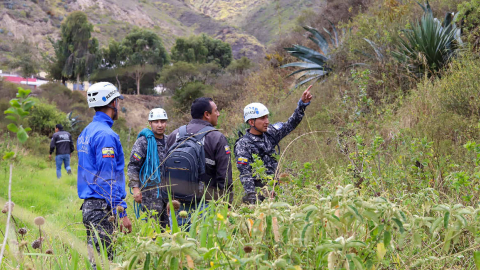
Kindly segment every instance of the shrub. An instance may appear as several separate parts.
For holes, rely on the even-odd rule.
[[[58,109],[65,113],[68,113],[75,110],[75,115],[81,115],[83,120],[93,116],[93,110],[89,109],[84,93],[80,91],[72,91],[63,85],[59,83],[52,83],[54,82],[42,85],[39,90],[41,91],[40,95],[49,102],[57,105]]]
[[[206,85],[201,82],[192,82],[187,84],[183,87],[175,91],[173,98],[179,107],[186,108],[184,109],[188,108],[195,99],[201,97],[205,92],[206,91],[211,89],[211,87]]]
[[[66,114],[58,110],[56,106],[48,103],[39,101],[32,109],[31,115],[28,119],[29,126],[31,127],[33,131],[43,135],[47,136],[53,133],[56,124],[62,124],[65,129],[69,129],[69,122],[67,118]]]
[[[480,77],[477,75],[480,74],[480,64],[478,61],[478,57],[472,56],[465,56],[464,58],[453,62],[451,66],[451,71],[447,73],[443,79],[439,81],[437,86],[440,91],[440,98],[443,108],[451,112],[466,116],[480,116],[480,89],[478,86],[480,83]]]
[[[26,142],[25,144],[25,148],[29,150],[30,154],[39,155],[43,155],[43,156],[47,154],[49,150],[49,145],[50,141],[49,138],[41,135],[35,134],[33,134]],[[38,160],[42,163],[44,161]]]
[[[227,67],[227,71],[228,70],[233,73],[237,73],[242,74],[247,70],[253,67],[254,65],[250,60],[250,59],[246,57],[242,57],[241,59],[235,60]]]
[[[458,16],[457,20],[462,21],[464,33],[466,33],[467,41],[473,45],[475,49],[478,49],[479,44],[480,40],[480,0],[474,0],[470,1],[466,1],[458,5]]]
[[[8,101],[11,99],[16,97],[17,89],[18,85],[9,82],[1,81],[0,79],[0,97]]]

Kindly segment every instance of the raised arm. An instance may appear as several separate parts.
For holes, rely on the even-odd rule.
[[[310,92],[312,85],[310,85],[303,93],[294,112],[286,122],[280,122],[273,125],[274,130],[270,132],[275,138],[277,141],[277,143],[295,129],[299,124],[302,120],[304,116],[306,107],[309,105],[311,100],[313,96]]]

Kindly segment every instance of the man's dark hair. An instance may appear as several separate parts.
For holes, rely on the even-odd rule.
[[[109,108],[109,105],[110,105],[116,100],[118,99],[116,98],[114,99],[108,104],[100,107],[94,107],[95,112],[103,111],[101,112],[103,112]]]
[[[213,98],[202,97],[194,100],[191,106],[191,115],[193,119],[202,119],[205,111],[212,113],[212,107],[209,101],[213,101]]]
[[[57,127],[60,132],[61,130],[62,132],[63,128],[62,124],[57,124],[56,127],[56,129]]]

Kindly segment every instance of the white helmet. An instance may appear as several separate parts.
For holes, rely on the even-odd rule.
[[[155,108],[151,110],[149,114],[148,121],[161,120],[168,120],[167,114],[165,110],[161,108]]]
[[[244,122],[246,122],[251,119],[255,119],[269,114],[269,112],[266,106],[260,103],[250,103],[252,104],[248,104],[244,109]]]
[[[90,86],[87,92],[87,98],[88,104],[90,108],[95,107],[101,107],[107,105],[111,102],[117,97],[123,100],[123,96],[119,92],[117,88],[112,84],[108,82],[99,82]]]

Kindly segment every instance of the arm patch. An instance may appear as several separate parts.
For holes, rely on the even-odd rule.
[[[239,157],[237,160],[237,164],[244,165],[248,165],[248,159],[243,157]]]
[[[272,126],[277,130],[280,130],[283,126],[284,123],[280,122],[276,123]]]
[[[143,158],[137,153],[135,153],[132,155],[135,160],[139,161]]]
[[[102,157],[105,158],[113,158],[115,157],[114,148],[110,147],[104,147],[106,148],[102,148]]]

